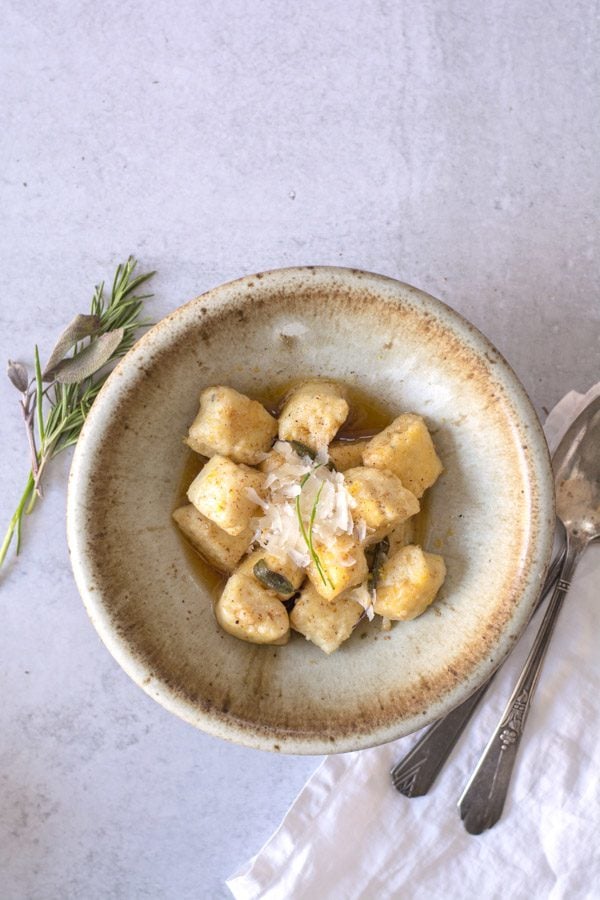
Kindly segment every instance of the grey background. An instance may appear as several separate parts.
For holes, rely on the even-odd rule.
[[[87,310],[92,287],[131,252],[156,270],[153,318],[223,281],[264,268],[310,263],[351,265],[398,277],[443,298],[482,329],[513,364],[540,413],[572,388],[583,390],[598,379],[600,328],[598,290],[599,4],[595,2],[441,0],[302,2],[223,0],[211,2],[57,2],[4,0],[0,44],[2,107],[1,162],[0,356],[31,361],[34,341],[47,354],[56,334],[75,312]],[[69,459],[56,464],[43,504],[29,523],[23,556],[0,575],[0,780],[0,866],[3,898],[208,898],[228,896],[222,880],[266,840],[317,761],[267,755],[219,742],[174,719],[139,690],[113,662],[89,624],[71,578],[64,535],[65,485]],[[9,519],[26,475],[26,450],[14,392],[0,380],[1,522]]]

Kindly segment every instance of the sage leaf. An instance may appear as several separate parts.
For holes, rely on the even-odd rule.
[[[8,360],[7,373],[9,379],[16,389],[22,393],[26,393],[28,389],[28,375],[26,367],[21,363]]]
[[[76,355],[62,360],[54,369],[54,379],[61,384],[77,384],[88,378],[104,366],[111,358],[122,340],[124,333],[124,328],[119,328],[108,332],[95,339]]]
[[[375,545],[372,552],[370,568],[367,585],[369,591],[373,596],[378,585],[382,568],[389,552],[390,546],[389,540],[386,536],[384,539]]]
[[[93,335],[98,329],[101,323],[99,317],[95,315],[86,315],[78,314],[62,333],[58,339],[42,374],[42,379],[46,382],[54,380],[54,375],[59,363],[64,359],[67,352],[77,343]]]
[[[303,457],[307,457],[314,461],[316,457],[316,452],[302,442],[295,440],[290,440],[288,442],[292,448],[299,456]]]
[[[253,570],[255,577],[268,588],[280,594],[290,594],[294,593],[294,588],[290,581],[284,576],[269,569],[264,559],[261,559],[254,565]]]

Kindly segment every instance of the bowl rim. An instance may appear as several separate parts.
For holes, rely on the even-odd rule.
[[[252,273],[218,285],[189,300],[162,318],[139,338],[110,374],[98,395],[85,422],[75,449],[68,480],[66,523],[68,548],[76,584],[89,617],[106,648],[134,682],[169,711],[210,735],[260,750],[275,750],[291,754],[316,755],[353,751],[383,744],[411,733],[438,719],[458,706],[480,687],[504,661],[523,631],[532,613],[550,562],[554,534],[555,512],[554,483],[550,457],[545,435],[532,403],[514,370],[492,343],[478,328],[445,302],[414,286],[391,277],[351,267],[323,266],[291,266]],[[538,529],[532,529],[527,545],[537,544],[536,564],[526,575],[521,598],[494,647],[492,655],[429,709],[428,714],[401,719],[394,724],[377,727],[366,734],[361,732],[350,736],[315,738],[282,731],[274,740],[274,729],[263,730],[255,724],[232,718],[226,722],[211,710],[187,702],[157,678],[151,681],[148,670],[113,627],[100,591],[95,589],[81,522],[85,520],[84,509],[79,499],[80,486],[90,470],[94,456],[93,440],[95,431],[103,428],[103,416],[110,407],[112,389],[140,354],[153,343],[168,323],[183,319],[199,304],[216,301],[223,307],[234,298],[239,301],[240,288],[259,280],[262,289],[275,288],[283,281],[304,276],[308,272],[320,278],[346,282],[385,286],[400,295],[406,293],[454,327],[468,332],[478,353],[491,354],[502,373],[502,380],[529,431],[539,472],[536,498],[539,504]],[[526,469],[530,477],[536,472],[529,463]],[[252,302],[252,291],[246,291],[248,301]]]

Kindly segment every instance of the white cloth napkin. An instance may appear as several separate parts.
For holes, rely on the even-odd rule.
[[[600,623],[600,546],[591,545],[583,558],[563,608],[532,706],[503,815],[496,827],[476,837],[463,829],[455,804],[505,704],[541,619],[535,617],[474,716],[429,795],[409,800],[393,789],[388,771],[418,739],[418,734],[373,749],[327,757],[301,791],[277,830],[259,852],[226,881],[236,900],[330,900],[355,900],[359,898],[426,900],[475,897],[508,900],[600,898]],[[553,449],[573,418],[600,389],[600,383],[584,396],[571,391],[550,413],[544,430]]]

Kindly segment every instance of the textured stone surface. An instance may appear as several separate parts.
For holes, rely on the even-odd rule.
[[[539,410],[550,407],[570,388],[585,390],[597,377],[600,330],[598,294],[598,4],[580,1],[558,7],[549,0],[442,2],[245,2],[67,3],[7,0],[0,39],[2,110],[0,356],[30,360],[34,340],[47,352],[58,330],[77,311],[87,309],[92,285],[131,251],[157,270],[155,319],[204,289],[253,270],[308,262],[357,266],[402,278],[444,299],[482,328],[514,366]],[[4,571],[0,585],[0,653],[3,693],[0,709],[0,862],[4,895],[11,898],[197,898],[226,896],[221,880],[268,836],[316,761],[264,755],[209,739],[169,715],[131,683],[103,648],[86,618],[71,578],[64,536],[66,457],[56,466],[45,501],[29,524],[24,556]],[[25,447],[13,390],[0,380],[3,520],[11,514],[25,474]]]

